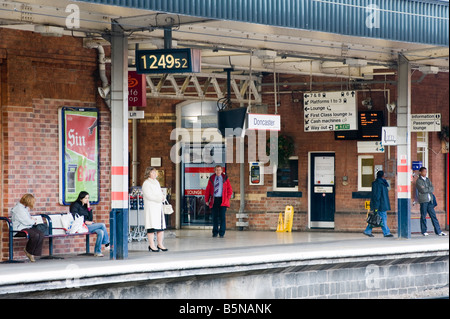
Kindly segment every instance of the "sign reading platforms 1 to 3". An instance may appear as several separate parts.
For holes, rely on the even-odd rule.
[[[326,92],[304,93],[304,131],[307,132],[331,131],[358,130],[357,120],[358,118],[356,92],[354,91],[340,91],[336,92]]]

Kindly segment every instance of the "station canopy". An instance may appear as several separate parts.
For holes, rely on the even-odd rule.
[[[371,80],[376,76],[390,74],[386,71],[396,70],[399,54],[403,55],[411,62],[413,67],[449,72],[449,6],[447,1],[417,0],[181,0],[92,0],[76,1],[54,0],[0,0],[0,27],[34,31],[44,35],[57,36],[62,34],[86,38],[106,45],[112,24],[119,24],[129,38],[130,65],[132,65],[136,49],[155,49],[164,47],[164,29],[172,30],[173,47],[202,49],[202,72],[217,72],[231,67],[242,74],[248,74],[250,69],[255,73],[274,72],[288,74],[297,74],[344,77]],[[76,24],[75,18],[79,18],[79,25]]]

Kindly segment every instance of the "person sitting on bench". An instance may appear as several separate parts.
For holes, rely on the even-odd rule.
[[[102,243],[106,249],[109,249],[109,238],[106,227],[105,223],[94,223],[92,209],[90,208],[89,197],[89,193],[85,191],[81,191],[78,196],[77,200],[70,205],[70,211],[74,217],[78,214],[80,216],[84,217],[84,221],[90,233],[97,233],[97,238],[94,251],[94,256],[99,257],[103,257],[101,250]]]
[[[31,262],[35,262],[34,256],[41,256],[42,252],[42,248],[44,239],[44,233],[38,229],[37,225],[36,220],[32,218],[29,210],[34,208],[35,202],[35,197],[31,194],[25,194],[15,206],[11,210],[11,218],[14,231],[22,231],[28,234],[29,239],[24,250],[26,255]]]

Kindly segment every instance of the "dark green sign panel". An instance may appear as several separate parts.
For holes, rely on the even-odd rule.
[[[166,49],[162,50],[136,50],[136,66],[138,74],[151,74],[174,73],[198,73],[201,69],[201,51],[192,49]]]

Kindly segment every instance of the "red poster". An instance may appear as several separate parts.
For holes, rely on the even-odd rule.
[[[90,116],[78,115],[72,114],[68,114],[66,121],[66,130],[67,134],[66,139],[67,143],[66,146],[68,150],[72,151],[77,154],[84,157],[95,163],[97,154],[96,151],[97,133],[96,135],[97,125],[97,118]]]
[[[129,71],[128,76],[128,88],[129,92],[128,99],[129,107],[147,107],[146,88],[146,79],[144,74],[139,74],[135,71]]]

